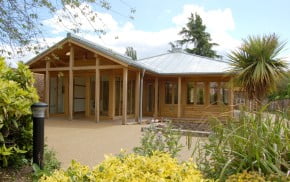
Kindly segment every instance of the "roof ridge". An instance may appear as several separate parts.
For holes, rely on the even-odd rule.
[[[219,60],[212,58],[208,57],[195,54],[188,53],[188,52],[183,51],[181,52],[168,52],[161,54],[153,56],[147,57],[140,59],[136,60],[138,61],[142,61],[144,60],[153,58],[166,55],[169,54],[183,54],[191,56],[194,56],[207,59],[211,61],[221,62],[226,63],[230,63],[228,62],[223,60]]]
[[[114,50],[103,46],[99,44],[89,40],[81,37],[77,35],[71,33],[67,33],[67,38],[75,38],[80,40],[98,47],[105,50],[106,51],[108,51],[112,53],[123,57],[130,60],[130,61],[134,61],[133,60],[131,57],[127,56],[124,54],[119,53],[115,51]]]

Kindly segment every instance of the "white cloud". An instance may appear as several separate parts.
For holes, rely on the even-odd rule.
[[[97,12],[98,15],[102,20],[106,26],[105,28],[107,31],[106,35],[103,35],[101,39],[92,31],[92,27],[84,17],[79,16],[79,20],[83,22],[82,29],[86,33],[79,34],[80,36],[112,49],[121,53],[125,53],[125,47],[130,46],[137,50],[138,58],[150,56],[166,52],[170,48],[168,43],[179,39],[178,33],[182,27],[186,24],[191,13],[198,13],[202,18],[204,23],[207,27],[207,31],[211,34],[213,41],[221,45],[215,48],[219,53],[223,54],[227,51],[234,48],[240,44],[240,42],[232,37],[229,32],[234,30],[235,26],[233,17],[230,9],[205,10],[203,7],[195,5],[184,5],[182,12],[172,18],[173,27],[149,32],[150,31],[139,30],[135,28],[133,22],[127,22],[123,24],[119,24],[110,14]],[[71,27],[70,22],[64,19],[61,25],[57,20],[57,16],[63,13],[60,9],[55,16],[50,19],[44,21],[44,24],[52,28],[52,32],[56,35],[65,31],[62,24],[63,24],[67,27]],[[79,10],[70,10],[76,13],[80,13]],[[87,8],[88,11],[93,10],[89,5]],[[101,27],[101,22],[97,21],[97,25]],[[85,3],[83,6],[87,6]]]

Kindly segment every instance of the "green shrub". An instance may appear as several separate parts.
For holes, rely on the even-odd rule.
[[[175,131],[172,130],[172,125],[170,124],[164,127],[162,131],[157,130],[153,125],[150,125],[150,127],[144,131],[143,135],[141,139],[141,145],[140,147],[136,147],[133,149],[136,154],[143,155],[152,155],[154,151],[158,151],[167,152],[173,157],[176,157],[181,150],[183,146],[180,143],[181,135],[179,132]]]
[[[155,182],[159,181],[186,182],[200,182],[205,181],[200,173],[192,162],[183,163],[179,163],[176,159],[171,157],[169,154],[157,151],[153,152],[151,156],[142,156],[134,154],[122,154],[118,156],[110,156],[106,158],[103,162],[96,166],[92,170],[87,166],[82,165],[74,160],[67,170],[58,170],[54,172],[52,176],[43,176],[40,180],[40,182],[59,182],[82,181],[90,181],[94,182],[103,181],[124,181],[140,181]]]
[[[208,142],[198,145],[197,162],[200,169],[209,177],[223,181],[229,176],[244,171],[256,171],[266,176],[270,174],[276,173],[280,175],[285,176],[290,167],[290,138],[289,121],[287,121],[281,117],[277,117],[275,121],[268,117],[263,117],[261,113],[256,115],[246,113],[248,114],[241,114],[241,117],[225,124],[220,122],[215,124],[213,128],[213,134],[209,135]]]
[[[60,169],[60,165],[61,163],[57,160],[55,151],[46,147],[45,146],[44,153],[43,162],[44,166],[41,170],[37,164],[33,164],[32,166],[34,171],[33,176],[34,181],[38,181],[41,177],[45,175],[48,176],[52,174],[55,170]]]
[[[226,181],[227,182],[266,182],[265,178],[258,173],[256,172],[251,172],[243,171],[245,172],[235,174],[230,176]]]
[[[19,63],[17,69],[13,69],[8,67],[5,63],[4,59],[0,58],[0,128],[0,166],[3,167],[13,166],[13,167],[21,165],[29,159],[31,158],[32,148],[32,126],[31,111],[30,106],[39,99],[38,98],[36,90],[33,86],[34,79],[32,74],[27,67],[23,63]]]

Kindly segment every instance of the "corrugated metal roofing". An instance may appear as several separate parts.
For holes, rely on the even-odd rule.
[[[145,67],[155,71],[160,74],[222,74],[226,73],[229,69],[230,67],[229,63],[205,57],[190,54],[183,52],[174,52],[172,53],[168,53],[160,55],[139,60],[137,62],[141,65]]]
[[[62,40],[53,46],[54,47],[70,39],[91,48],[113,57],[129,65],[152,72],[158,74],[172,75],[177,74],[225,74],[229,68],[229,64],[225,62],[205,57],[190,54],[183,52],[176,52],[163,54],[152,57],[141,59],[137,61],[133,61],[130,57],[123,55],[113,51],[112,50],[102,46],[90,41],[84,39],[78,36],[68,33],[66,38]],[[51,48],[49,48],[31,60],[26,63],[27,64],[34,62],[38,58],[43,55],[47,53]]]

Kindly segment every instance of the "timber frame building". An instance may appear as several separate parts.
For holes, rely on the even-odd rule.
[[[43,83],[45,83],[44,101],[50,105],[47,111],[47,117],[54,116],[64,116],[71,120],[77,117],[85,117],[94,119],[97,122],[101,120],[112,119],[122,119],[122,124],[126,124],[128,118],[135,118],[137,122],[144,116],[149,116],[157,118],[180,118],[203,119],[210,117],[226,117],[231,116],[233,109],[233,90],[229,83],[232,75],[226,71],[229,67],[228,63],[204,57],[188,54],[181,51],[176,51],[135,61],[128,57],[117,53],[94,43],[71,34],[67,34],[67,37],[29,61],[27,64],[32,72],[46,75]]]

